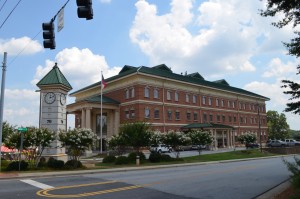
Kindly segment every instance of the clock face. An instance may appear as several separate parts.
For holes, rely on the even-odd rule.
[[[52,92],[48,92],[47,94],[46,92],[45,98],[45,102],[49,104],[51,104],[55,101],[56,97],[54,93]]]
[[[60,101],[61,105],[65,105],[66,101],[66,96],[64,94],[60,94]]]

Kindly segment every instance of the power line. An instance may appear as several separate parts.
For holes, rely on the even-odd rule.
[[[30,40],[23,48],[18,54],[14,56],[14,58],[7,64],[9,65],[13,63],[18,57],[27,47],[42,31],[41,29],[35,36],[31,39]]]
[[[7,0],[3,3],[3,4],[0,9],[0,13],[1,12],[7,1]],[[1,3],[1,0],[0,1]]]
[[[19,0],[19,1],[9,14],[1,25],[0,28],[1,29],[7,20],[16,8],[22,0]]]

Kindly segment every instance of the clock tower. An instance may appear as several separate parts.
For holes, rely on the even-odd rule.
[[[67,125],[66,102],[66,97],[68,93],[72,88],[67,80],[60,70],[56,62],[51,71],[42,78],[37,84],[40,90],[40,105],[39,128],[47,128],[57,133],[61,130],[67,130]],[[47,156],[51,156],[58,159],[66,160],[65,148],[61,148],[60,142],[56,140],[51,144],[51,148],[46,148],[42,155]]]

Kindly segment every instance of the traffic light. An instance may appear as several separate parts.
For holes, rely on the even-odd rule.
[[[55,49],[56,45],[55,43],[55,39],[54,24],[52,20],[50,23],[43,23],[42,25],[43,33],[44,43],[43,41],[44,48],[46,48]]]
[[[79,18],[86,18],[86,20],[94,19],[93,18],[93,13],[92,4],[92,0],[76,0],[77,6],[78,6],[77,10],[77,14]]]

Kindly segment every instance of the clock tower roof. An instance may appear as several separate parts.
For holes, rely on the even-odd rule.
[[[51,71],[50,71],[36,84],[39,88],[44,87],[61,86],[66,90],[68,91],[72,89],[72,87],[63,74],[60,70],[56,62]]]

